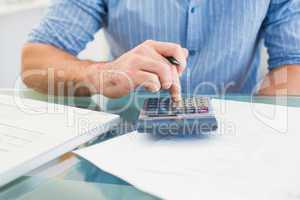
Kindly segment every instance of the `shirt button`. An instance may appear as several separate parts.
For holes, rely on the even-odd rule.
[[[192,9],[191,7],[191,13],[194,13],[196,9],[194,6]]]
[[[190,50],[189,52],[189,56],[194,56],[196,53],[196,51],[194,50]]]

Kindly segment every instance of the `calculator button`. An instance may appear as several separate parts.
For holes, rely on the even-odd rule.
[[[175,108],[175,110],[174,108],[172,112],[176,114],[176,115],[180,114],[184,114],[185,111],[184,108]]]
[[[160,108],[158,111],[158,114],[169,114],[169,110],[167,109]]]
[[[198,113],[208,113],[208,108],[199,108],[198,111]]]
[[[151,105],[156,106],[158,105],[158,99],[149,99],[147,103],[147,105]]]
[[[173,116],[177,114],[175,113],[174,113],[170,110],[165,109],[167,110],[165,110],[161,109],[163,110],[159,110],[158,114],[161,116]]]
[[[159,106],[156,104],[147,104],[147,107],[157,108]]]
[[[150,114],[146,116],[150,117],[159,117],[159,115],[157,114]]]
[[[153,109],[151,110],[147,110],[146,109],[145,114],[157,114],[159,112],[155,109],[156,110]]]
[[[149,113],[156,113],[157,111],[157,109],[147,109],[146,112]]]
[[[186,111],[187,114],[192,114],[196,113],[196,108],[187,108]]]

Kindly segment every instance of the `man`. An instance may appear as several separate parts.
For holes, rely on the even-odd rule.
[[[263,95],[300,95],[300,0],[123,0],[55,0],[49,9],[47,14],[38,27],[33,30],[23,50],[23,66],[22,74],[24,82],[30,87],[42,92],[69,95],[90,95],[94,93],[100,93],[108,97],[117,98],[125,95],[141,85],[148,90],[154,92],[163,89],[170,90],[172,97],[176,100],[180,100],[180,92],[189,93],[213,94],[238,93],[252,93],[256,91],[259,80],[260,49],[263,40],[268,49],[269,57],[269,71],[262,84],[259,93]],[[79,60],[76,56],[93,38],[93,34],[101,28],[105,30],[106,35],[111,46],[111,54],[114,59],[109,62],[96,62],[84,60]],[[164,57],[172,56],[179,61],[180,66],[171,65]],[[77,89],[69,91],[72,87]]]

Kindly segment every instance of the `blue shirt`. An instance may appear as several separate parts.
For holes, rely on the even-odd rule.
[[[88,42],[93,41],[93,35],[103,27],[111,48],[111,56],[117,57],[148,39],[178,43],[190,50],[190,56],[188,62],[188,67],[181,79],[184,93],[192,92],[201,93],[250,93],[257,85],[259,77],[260,52],[263,40],[268,49],[270,70],[285,64],[300,64],[300,0],[54,0],[47,13],[41,22],[32,32],[29,37],[29,42],[49,44],[53,45],[75,55],[85,48]]]

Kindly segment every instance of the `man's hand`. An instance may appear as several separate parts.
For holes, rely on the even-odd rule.
[[[186,66],[186,60],[188,56],[188,51],[177,44],[152,41],[147,41],[115,60],[111,62],[95,62],[87,60],[80,60],[74,56],[60,49],[50,45],[29,43],[24,46],[22,53],[22,79],[27,86],[40,92],[53,95],[82,96],[89,96],[95,93],[100,93],[108,97],[117,98],[126,95],[131,91],[139,86],[144,86],[147,90],[155,92],[161,89],[165,89],[170,90],[171,95],[175,101],[180,99],[180,85],[179,76],[184,70]],[[182,66],[173,66],[165,57],[172,56],[180,62]]]
[[[300,94],[300,65],[286,65],[288,66],[283,66],[277,69],[272,70],[265,78],[259,92],[259,95],[266,96],[277,96],[275,95],[282,96],[299,96]]]
[[[156,92],[162,89],[169,90],[174,101],[179,101],[181,97],[181,90],[179,76],[184,70],[187,64],[188,51],[177,44],[153,41],[149,40],[140,45],[113,61],[105,64],[95,64],[86,68],[85,78],[84,82],[94,87],[92,93],[100,93],[111,98],[118,98],[126,95],[138,87],[143,85],[149,92]],[[172,56],[180,62],[181,66],[174,66],[164,57]]]

